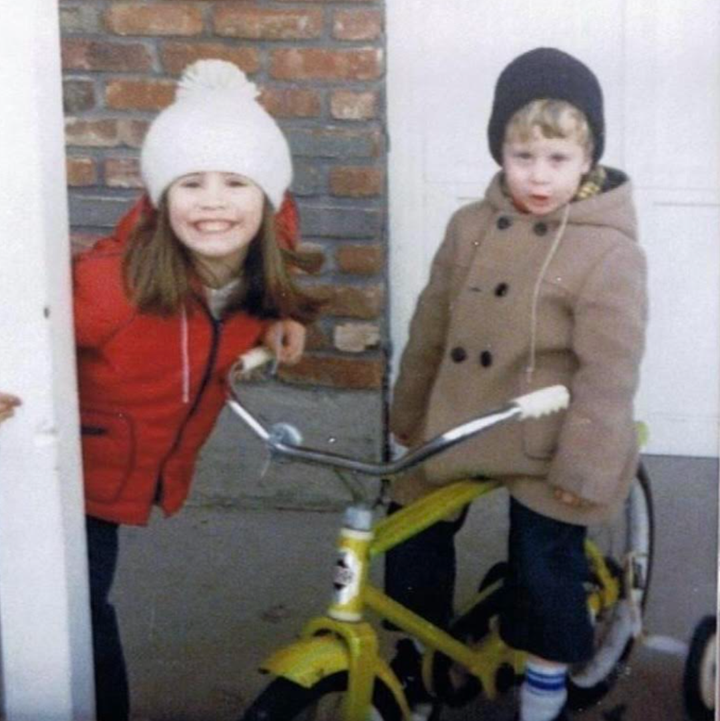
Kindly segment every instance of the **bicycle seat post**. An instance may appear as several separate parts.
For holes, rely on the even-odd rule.
[[[363,604],[363,591],[369,564],[369,551],[374,535],[372,529],[373,511],[364,504],[356,504],[348,507],[345,511],[337,545],[338,554],[335,566],[333,581],[334,591],[332,601],[327,612],[328,616],[339,621],[358,622],[362,620]]]

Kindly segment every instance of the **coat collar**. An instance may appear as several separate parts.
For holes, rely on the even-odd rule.
[[[611,168],[607,168],[607,181],[604,189],[593,197],[571,201],[568,227],[580,225],[613,229],[632,239],[637,241],[637,221],[632,198],[632,183],[624,172]],[[498,172],[493,178],[486,192],[485,200],[498,212],[519,217],[536,217],[521,213],[503,191],[502,172]],[[564,208],[560,208],[549,214],[542,216],[542,220],[550,224],[561,224]]]

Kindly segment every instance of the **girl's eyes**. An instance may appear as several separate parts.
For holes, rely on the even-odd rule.
[[[559,154],[555,154],[551,155],[551,161],[554,163],[559,164],[564,162],[568,160],[568,156],[564,154],[558,153]]]
[[[181,180],[179,184],[182,188],[194,189],[203,187],[203,182],[201,178],[197,177],[188,177],[188,178]],[[248,186],[248,182],[243,179],[238,177],[229,176],[224,179],[224,184],[230,188],[239,188]]]

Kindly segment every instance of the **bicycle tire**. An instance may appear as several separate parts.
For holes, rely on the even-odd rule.
[[[604,555],[610,568],[621,570],[629,557],[635,569],[635,608],[644,614],[651,580],[654,543],[654,522],[652,496],[649,478],[644,466],[640,464],[624,509],[615,522],[600,527],[589,534]],[[577,710],[595,705],[613,686],[621,674],[632,650],[635,640],[628,615],[631,609],[626,599],[631,589],[623,588],[621,601],[595,618],[596,634],[596,644],[593,656],[588,662],[571,668],[568,677],[568,704],[571,709]]]
[[[716,661],[715,661],[717,621],[716,616],[705,616],[694,631],[685,665],[683,681],[683,695],[686,712],[692,721],[712,721],[715,716]]]
[[[340,704],[343,695],[347,688],[347,672],[343,671],[325,677],[309,687],[302,686],[288,679],[280,677],[272,680],[241,717],[242,721],[341,721]],[[391,690],[381,680],[375,679],[372,702],[373,706],[367,721],[402,721],[402,712]],[[333,704],[332,708],[321,708],[328,700]]]

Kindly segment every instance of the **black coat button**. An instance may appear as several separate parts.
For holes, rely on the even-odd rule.
[[[494,292],[497,297],[502,297],[506,296],[509,290],[509,286],[507,283],[503,282],[497,285]]]
[[[498,218],[496,225],[498,229],[503,230],[508,229],[512,224],[512,219],[506,216],[502,216]]]
[[[542,237],[547,234],[549,229],[547,224],[541,221],[534,225],[534,230],[535,234]]]
[[[493,357],[491,352],[487,350],[481,352],[480,357],[480,362],[481,366],[486,368],[491,366],[493,362]]]
[[[453,361],[457,363],[463,362],[467,357],[467,353],[464,348],[460,347],[455,347],[450,351],[450,356]]]

